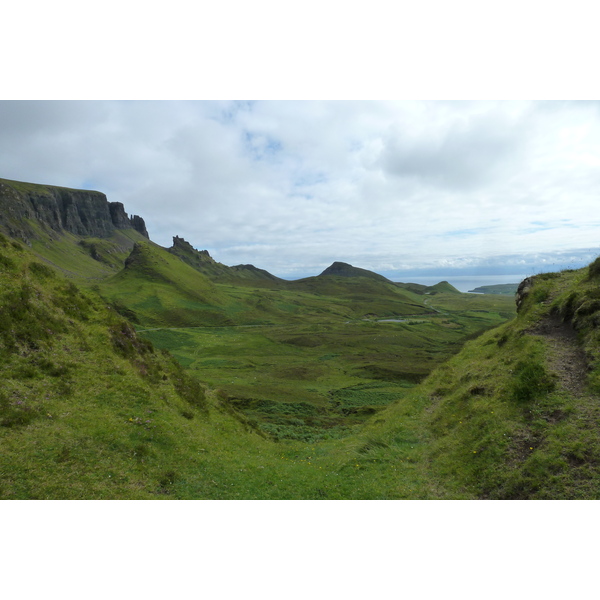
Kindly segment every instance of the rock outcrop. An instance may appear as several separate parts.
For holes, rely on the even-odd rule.
[[[263,281],[267,281],[275,283],[281,283],[285,281],[271,274],[267,271],[248,264],[244,265],[238,265],[230,267],[216,261],[212,258],[207,250],[197,250],[188,242],[185,239],[178,236],[173,236],[173,246],[167,250],[178,257],[192,267],[215,281],[238,281],[242,280]]]
[[[219,263],[212,258],[207,250],[197,250],[188,242],[185,239],[178,236],[173,236],[173,246],[167,250],[177,256],[182,260],[195,269],[207,275],[221,275],[227,271],[228,267]]]
[[[518,312],[521,309],[523,302],[530,292],[534,284],[535,276],[524,279],[519,285],[516,294],[515,299]]]
[[[137,215],[132,215],[130,218],[131,226],[140,233],[149,239],[149,235],[144,222],[143,218]]]
[[[31,222],[39,223],[46,231],[58,233],[64,231],[84,237],[108,237],[117,229],[134,229],[148,237],[144,221],[141,217],[135,215],[129,218],[121,202],[109,202],[104,194],[100,192],[24,183],[0,179],[0,228],[4,229],[11,236],[20,238],[27,242],[37,234]]]

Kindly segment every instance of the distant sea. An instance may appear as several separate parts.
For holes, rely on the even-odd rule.
[[[443,281],[447,281],[461,292],[467,292],[481,286],[514,283],[519,283],[528,276],[524,274],[510,275],[490,275],[468,276],[447,276],[441,275],[437,276],[417,277],[409,277],[406,281],[400,280],[404,283],[416,283],[429,286]]]

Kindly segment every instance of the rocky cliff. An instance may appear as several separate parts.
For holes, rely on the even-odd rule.
[[[185,239],[178,236],[173,236],[173,246],[167,250],[176,256],[198,271],[210,276],[221,276],[227,274],[229,270],[228,267],[214,260],[210,255],[207,250],[197,250],[188,242]]]
[[[167,250],[177,256],[193,268],[214,280],[225,281],[233,280],[236,281],[246,280],[257,281],[266,281],[276,283],[285,283],[283,280],[271,274],[267,271],[248,264],[244,265],[238,265],[230,267],[216,261],[211,257],[207,250],[197,250],[188,242],[184,239],[177,236],[173,236],[173,246]]]
[[[44,185],[32,184],[0,179],[0,229],[4,229],[10,236],[20,238],[27,242],[36,236],[35,224],[39,224],[47,233],[64,231],[84,237],[108,237],[117,229],[133,228],[148,238],[144,220],[136,215],[128,217],[121,202],[109,202],[104,194],[96,191],[80,190]]]

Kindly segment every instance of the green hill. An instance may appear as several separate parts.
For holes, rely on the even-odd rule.
[[[135,315],[136,321],[147,326],[179,326],[222,325],[231,323],[220,307],[226,302],[225,297],[207,277],[162,248],[149,242],[138,242],[134,246],[121,271],[103,282],[99,287],[106,296],[124,306]]]
[[[352,265],[342,262],[334,262],[331,266],[324,270],[318,277],[334,276],[339,277],[362,277],[372,279],[383,282],[389,282],[389,280],[381,275],[365,269],[354,267]]]
[[[495,285],[481,286],[469,291],[469,293],[494,294],[514,295],[518,288],[519,284],[515,283],[516,284],[499,284]]]
[[[413,293],[422,295],[426,293],[428,286],[420,284],[413,283],[409,283],[395,282],[397,286]]]
[[[585,269],[540,275],[527,282],[522,293],[518,318],[469,342],[461,352],[433,372],[420,387],[380,416],[386,424],[370,424],[369,433],[374,445],[388,446],[405,431],[408,419],[420,432],[421,458],[438,480],[443,481],[451,497],[506,499],[588,499],[599,497],[600,469],[600,349],[599,341],[600,307],[598,296],[599,267],[597,261]]]
[[[447,281],[443,281],[432,286],[428,286],[424,292],[426,294],[450,293],[455,294],[460,294],[462,293],[458,290]]]
[[[352,311],[352,316],[365,316],[370,315],[383,316],[420,314],[429,312],[422,300],[412,297],[384,278],[377,278],[358,276],[319,275],[289,282],[289,289],[302,291],[321,296],[343,299]]]
[[[433,295],[441,293],[461,294],[462,293],[447,281],[442,281],[432,286],[428,286],[420,284],[396,282],[395,285],[403,289],[419,295]]]

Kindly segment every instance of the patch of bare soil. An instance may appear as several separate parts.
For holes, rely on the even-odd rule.
[[[533,329],[529,333],[543,337],[548,344],[550,351],[549,357],[550,361],[549,367],[556,373],[559,379],[559,384],[563,389],[576,396],[581,396],[584,392],[588,367],[584,352],[579,345],[577,333],[570,323],[565,323],[557,317],[548,317],[541,322]]]

